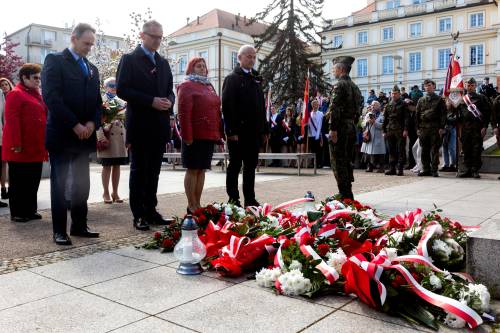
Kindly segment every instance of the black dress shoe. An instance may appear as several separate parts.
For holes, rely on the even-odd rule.
[[[11,216],[11,220],[12,222],[25,223],[31,220],[29,219],[31,218],[25,217],[15,216]]]
[[[472,177],[476,179],[480,179],[481,178],[480,174],[476,171],[473,171],[472,173]]]
[[[403,169],[399,169],[397,173],[397,176],[404,176],[404,172]]]
[[[148,222],[143,218],[138,218],[140,219],[134,219],[133,221],[133,225],[135,229],[142,231],[146,231],[150,229]]]
[[[29,219],[32,220],[38,220],[42,219],[42,215],[38,213],[33,213],[30,217],[29,215]]]
[[[439,177],[439,175],[437,171],[433,171],[435,172],[432,172],[432,177]]]
[[[465,170],[467,171],[462,171],[458,173],[456,177],[459,178],[471,178],[472,176],[472,172],[469,170]]]
[[[175,220],[171,219],[165,219],[161,214],[157,213],[147,217],[146,220],[150,223],[148,224],[161,225],[168,225],[170,224]]]
[[[0,208],[4,208],[8,207],[8,204],[4,202],[0,201]]]
[[[429,172],[420,171],[418,174],[419,177],[427,176],[431,176],[431,173]]]
[[[83,228],[85,229],[75,230],[71,230],[70,233],[71,236],[75,236],[89,238],[97,238],[99,237],[99,233],[90,231],[88,227]]]
[[[66,233],[54,233],[53,237],[54,241],[57,245],[72,245],[71,239],[69,237]]]

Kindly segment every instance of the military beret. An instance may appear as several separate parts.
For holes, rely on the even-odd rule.
[[[350,67],[351,67],[353,62],[354,62],[355,58],[350,56],[339,56],[337,57],[332,59],[332,61],[334,65],[340,63],[342,63]]]
[[[488,80],[488,82],[490,78],[489,77],[485,77],[484,80]]]
[[[475,84],[477,83],[475,79],[472,77],[470,78],[466,81],[466,83],[471,84]]]
[[[398,85],[394,85],[393,89],[392,87],[392,92],[400,92],[400,87],[399,89]]]

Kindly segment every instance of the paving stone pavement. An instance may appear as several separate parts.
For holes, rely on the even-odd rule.
[[[271,332],[349,332],[369,328],[369,332],[403,332],[430,331],[422,327],[373,311],[352,297],[323,297],[311,300],[299,297],[276,296],[271,290],[258,287],[253,280],[222,278],[211,272],[204,272],[201,276],[185,277],[174,273],[177,263],[172,254],[134,248],[151,234],[135,232],[131,227],[127,205],[105,205],[98,203],[91,205],[90,218],[92,226],[104,233],[102,240],[90,242],[75,239],[75,246],[62,252],[50,244],[50,213],[43,212],[44,220],[23,228],[0,228],[0,253],[4,263],[0,268],[0,332]],[[480,224],[499,215],[500,183],[492,178],[480,180],[458,180],[450,176],[437,179],[411,177],[393,177],[357,172],[354,190],[358,199],[388,214],[420,206],[424,209],[432,209],[435,202],[444,210],[444,215],[453,217],[467,224]],[[286,170],[274,170],[284,174],[284,178],[257,183],[256,188],[260,201],[275,204],[303,195],[307,190],[312,190],[318,199],[335,192],[335,182],[330,172],[321,169],[319,176],[294,177]],[[181,215],[186,204],[183,192],[160,195],[160,211]],[[223,187],[212,187],[204,193],[204,202],[226,200]],[[0,225],[14,225],[4,218]],[[4,233],[9,232],[16,241],[9,240]],[[23,241],[30,242],[30,246],[18,245]],[[486,326],[477,331],[493,331]],[[496,301],[494,306],[499,314],[500,306]],[[7,274],[8,269],[19,270]],[[442,332],[452,331],[443,327]]]

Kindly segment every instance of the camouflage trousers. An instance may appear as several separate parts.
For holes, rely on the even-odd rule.
[[[329,141],[331,166],[335,177],[340,195],[344,198],[348,198],[353,199],[352,184],[350,184],[354,181],[353,170],[353,163],[354,151],[356,140],[356,131],[353,123],[349,123],[338,130],[337,135],[338,139],[336,143]]]
[[[402,131],[400,132],[388,132],[386,138],[389,150],[389,161],[391,169],[395,169],[397,165],[397,168],[402,171],[406,162],[406,139],[402,135]]]
[[[464,159],[465,171],[479,171],[482,165],[481,155],[483,150],[483,139],[481,135],[480,129],[466,129],[462,129],[461,138],[463,157]]]
[[[425,128],[420,130],[419,140],[421,148],[421,159],[423,170],[423,172],[437,172],[439,165],[439,150],[442,144],[442,139],[437,128]]]

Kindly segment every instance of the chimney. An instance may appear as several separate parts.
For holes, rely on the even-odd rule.
[[[235,18],[236,26],[240,25],[239,24],[240,15],[238,12],[238,15],[235,15]]]
[[[189,17],[187,17],[186,20],[186,25],[189,25]]]
[[[200,23],[199,16],[197,16],[197,25],[201,24]]]

